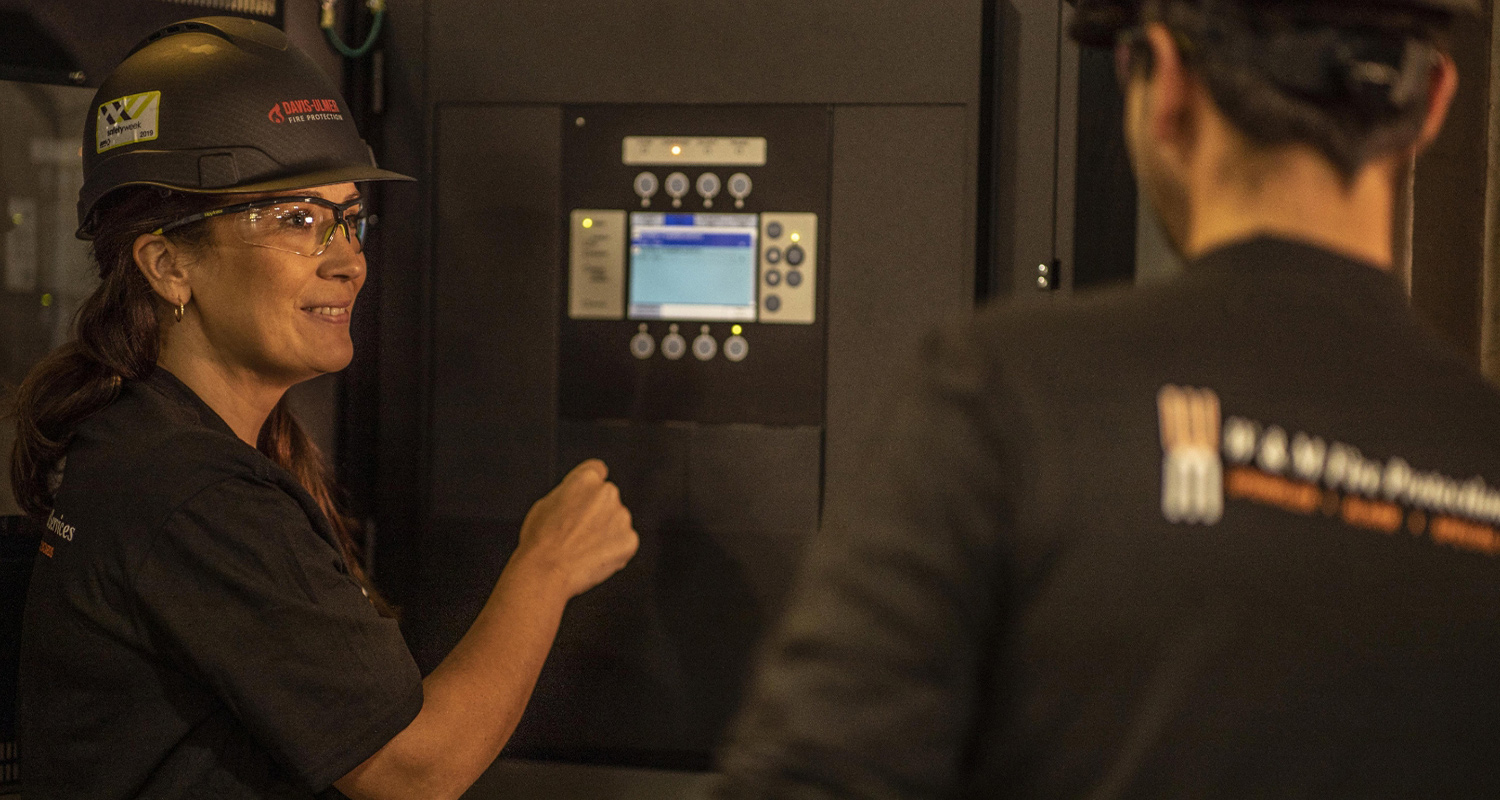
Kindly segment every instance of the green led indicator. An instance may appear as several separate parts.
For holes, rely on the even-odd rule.
[[[44,307],[50,307],[53,302],[53,295],[49,293],[46,293],[41,296],[41,305]]]

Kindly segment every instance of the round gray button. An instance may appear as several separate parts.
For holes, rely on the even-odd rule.
[[[717,354],[718,348],[718,342],[710,334],[704,333],[695,338],[693,342],[693,352],[696,358],[702,361],[707,361],[712,359]]]
[[[679,333],[670,333],[661,341],[661,347],[663,356],[670,360],[675,360],[679,359],[686,353],[687,345],[686,340]]]
[[[794,288],[800,286],[803,277],[801,272],[796,270],[790,270],[786,277],[786,282],[788,286]]]
[[[658,191],[659,185],[657,177],[652,172],[644,171],[637,175],[634,182],[634,188],[636,193],[643,199],[648,199],[653,196]]]
[[[771,239],[777,239],[782,235],[783,231],[782,225],[778,222],[771,222],[767,224],[766,233],[767,237]]]
[[[643,332],[639,332],[630,340],[630,348],[632,353],[636,358],[644,360],[649,358],[654,354],[656,347],[655,339],[649,333]]]
[[[699,194],[706,199],[711,199],[717,195],[721,188],[721,183],[719,178],[715,173],[707,172],[699,176],[697,180],[696,187]]]
[[[765,261],[770,264],[776,264],[780,262],[782,257],[782,254],[779,248],[774,247],[768,248],[765,254]]]
[[[787,263],[793,266],[798,266],[802,264],[805,258],[805,252],[799,245],[793,245],[787,249],[785,254]]]
[[[688,177],[683,172],[675,172],[668,175],[665,181],[665,189],[668,195],[675,199],[683,197],[688,193],[690,185]]]
[[[734,362],[738,362],[743,360],[748,354],[748,343],[742,336],[734,335],[725,340],[724,347],[724,353],[727,360]]]
[[[737,199],[742,199],[746,197],[751,193],[753,186],[753,182],[747,174],[743,173],[736,173],[731,175],[728,181],[728,190],[731,196]]]
[[[781,306],[781,302],[779,297],[775,295],[768,295],[765,299],[765,306],[768,311],[775,312],[779,310]]]
[[[774,269],[766,271],[765,278],[766,285],[775,286],[780,285],[782,277],[779,271]]]

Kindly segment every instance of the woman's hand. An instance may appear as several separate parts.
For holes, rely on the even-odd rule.
[[[608,469],[601,460],[591,459],[578,465],[548,494],[532,506],[522,526],[519,544],[510,564],[542,570],[556,576],[569,599],[599,584],[623,567],[634,556],[640,540],[632,526],[631,514],[620,501],[618,488],[607,480]]]
[[[553,642],[567,601],[610,577],[634,556],[639,542],[616,486],[607,481],[607,467],[598,460],[581,463],[556,488],[533,506],[522,526],[519,544],[484,608],[460,642],[423,682],[423,708],[414,720],[375,754],[335,784],[345,794],[358,800],[393,798],[458,798],[496,758],[520,719]]]

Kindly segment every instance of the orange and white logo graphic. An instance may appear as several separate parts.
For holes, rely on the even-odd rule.
[[[1163,456],[1161,509],[1168,522],[1211,525],[1222,519],[1224,502],[1222,463],[1219,456],[1220,432],[1220,400],[1213,390],[1167,385],[1158,393],[1158,408]]]

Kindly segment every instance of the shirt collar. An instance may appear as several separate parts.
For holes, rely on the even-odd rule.
[[[147,387],[161,394],[194,416],[202,426],[237,439],[238,438],[230,426],[188,386],[164,367],[158,366],[140,382]]]

